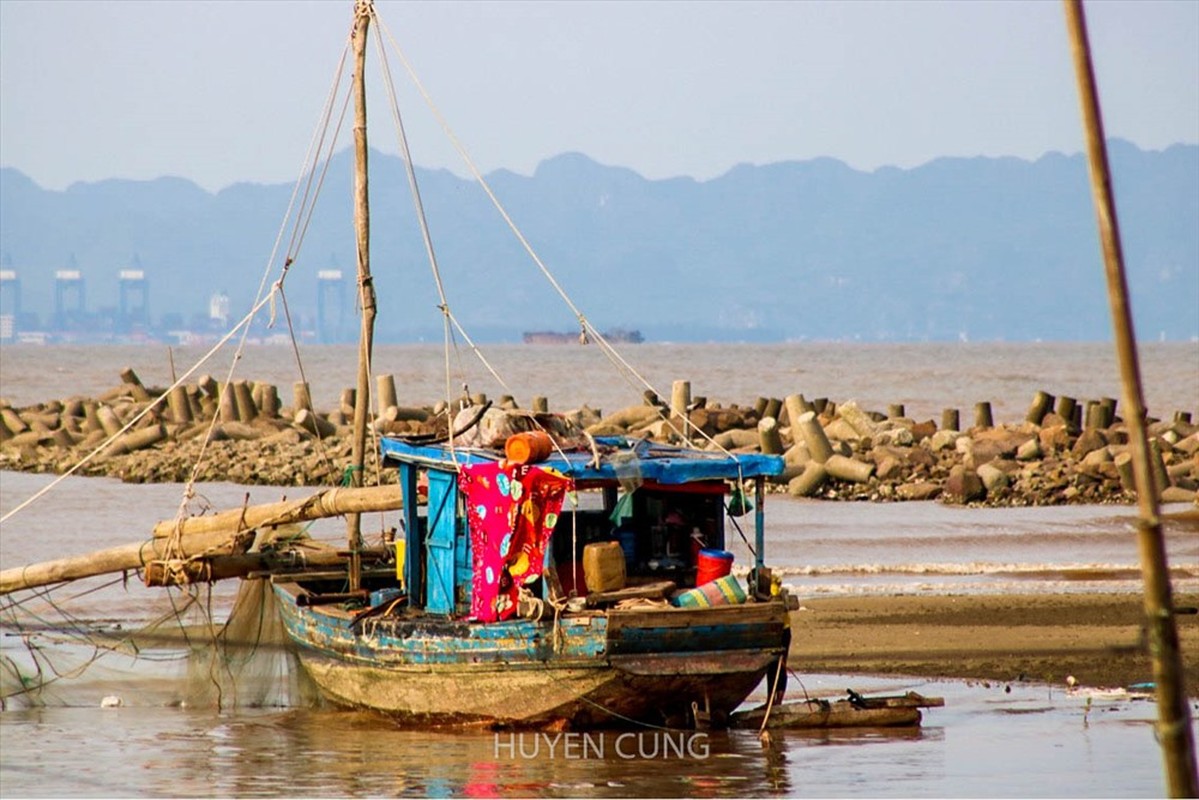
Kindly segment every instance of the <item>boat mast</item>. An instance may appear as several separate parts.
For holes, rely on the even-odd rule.
[[[352,40],[355,60],[353,87],[355,112],[354,131],[355,162],[354,215],[357,246],[357,270],[359,297],[362,313],[359,349],[358,370],[353,422],[354,434],[349,485],[356,487],[362,486],[365,460],[367,419],[370,402],[370,387],[369,374],[373,342],[373,330],[376,311],[376,299],[370,270],[369,253],[369,220],[367,123],[365,81],[365,68],[367,37],[370,21],[374,12],[372,0],[357,0]],[[360,589],[361,565],[361,527],[360,513],[347,514],[347,542],[350,553],[349,572],[349,590],[354,593]]]
[[[1064,0],[1085,131],[1092,190],[1104,259],[1115,342],[1124,391],[1126,416],[1139,511],[1137,534],[1144,583],[1143,600],[1148,647],[1152,659],[1158,710],[1157,734],[1162,750],[1169,795],[1173,797],[1199,797],[1199,782],[1181,652],[1176,625],[1165,543],[1158,502],[1158,491],[1151,471],[1145,407],[1115,202],[1082,0]]]

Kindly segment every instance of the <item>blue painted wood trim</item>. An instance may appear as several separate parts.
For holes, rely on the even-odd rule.
[[[417,489],[417,470],[412,464],[400,464],[399,477],[403,501],[403,516],[406,540],[405,573],[405,588],[413,605],[420,607],[423,594],[421,558],[423,554],[422,537],[420,529]]]
[[[558,666],[606,666],[607,624],[603,617],[561,618],[562,646],[555,651],[552,619],[539,622],[520,620],[492,623],[475,623],[414,618],[389,618],[365,623],[358,629],[353,628],[345,614],[319,607],[298,608],[292,593],[277,585],[274,590],[281,601],[284,623],[292,639],[311,649],[343,660],[381,666],[462,665],[497,665],[505,669],[526,667],[543,668],[549,663]]]

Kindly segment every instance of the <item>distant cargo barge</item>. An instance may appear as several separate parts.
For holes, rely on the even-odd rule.
[[[524,332],[522,336],[524,344],[569,344],[573,343],[588,344],[586,337],[583,333],[548,331],[537,331],[533,332]],[[639,330],[616,329],[602,333],[603,338],[612,343],[635,344],[644,342],[644,337]]]

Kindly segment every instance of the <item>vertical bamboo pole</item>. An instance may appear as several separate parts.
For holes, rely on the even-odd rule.
[[[765,478],[760,475],[754,478],[755,502],[754,518],[755,524],[755,572],[759,575],[765,564],[765,520],[764,513],[765,491]]]
[[[354,434],[349,485],[356,487],[362,486],[366,443],[366,429],[370,400],[370,367],[373,344],[373,328],[376,309],[376,299],[370,270],[369,249],[369,216],[367,118],[364,72],[365,68],[367,35],[374,5],[368,0],[359,0],[356,6],[353,40],[355,67],[353,86],[355,112],[354,131],[355,161],[355,221],[359,299],[362,311],[357,387],[354,408]],[[347,542],[350,553],[349,588],[353,593],[360,589],[361,514],[347,514]]]
[[[1137,528],[1144,585],[1143,601],[1157,695],[1158,717],[1157,734],[1162,748],[1168,791],[1172,797],[1199,797],[1193,737],[1186,694],[1158,501],[1150,466],[1143,394],[1119,232],[1100,109],[1081,0],[1064,0],[1087,143],[1092,189],[1104,259],[1116,348],[1120,367],[1140,517]]]

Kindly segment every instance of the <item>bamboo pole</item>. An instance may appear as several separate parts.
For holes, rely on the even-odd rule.
[[[110,573],[137,569],[152,561],[165,558],[169,555],[186,557],[203,553],[230,554],[238,549],[238,540],[225,530],[180,537],[178,550],[172,551],[170,539],[162,538],[124,545],[87,554],[0,571],[0,596],[19,590]],[[252,541],[251,537],[245,544],[247,548]]]
[[[153,527],[153,537],[158,538],[170,537],[178,526],[184,536],[215,532],[233,532],[265,526],[288,524],[353,513],[366,513],[399,510],[402,506],[402,495],[398,484],[359,488],[344,487],[328,489],[306,498],[245,507],[206,516],[188,517],[178,522],[174,519],[161,521]]]
[[[1162,748],[1168,791],[1172,797],[1199,797],[1192,726],[1185,688],[1160,511],[1150,464],[1142,386],[1118,224],[1105,143],[1104,130],[1081,0],[1064,0],[1066,15],[1086,137],[1092,190],[1103,253],[1115,342],[1120,368],[1140,517],[1137,528],[1144,585],[1143,601],[1157,697],[1158,716],[1157,733]]]
[[[357,385],[353,416],[354,434],[349,485],[356,487],[362,486],[366,444],[366,429],[370,403],[370,373],[376,300],[370,268],[370,231],[369,208],[367,122],[365,75],[367,36],[374,9],[370,2],[360,2],[357,7],[353,35],[355,66],[353,88],[355,112],[354,129],[355,161],[354,200],[358,285],[362,314]],[[360,587],[361,522],[359,513],[347,514],[347,542],[350,553],[349,590],[355,593]]]
[[[298,552],[306,571],[316,567],[337,568],[344,567],[347,562],[345,555],[330,547],[317,547],[302,547],[281,551],[222,554],[204,558],[177,562],[152,561],[147,564],[144,573],[144,581],[147,586],[174,586],[210,582],[232,578],[243,578],[255,572],[293,571]],[[387,550],[379,549],[372,551],[363,549],[364,554],[370,554],[378,558],[386,557]],[[298,580],[305,573],[296,573]]]

